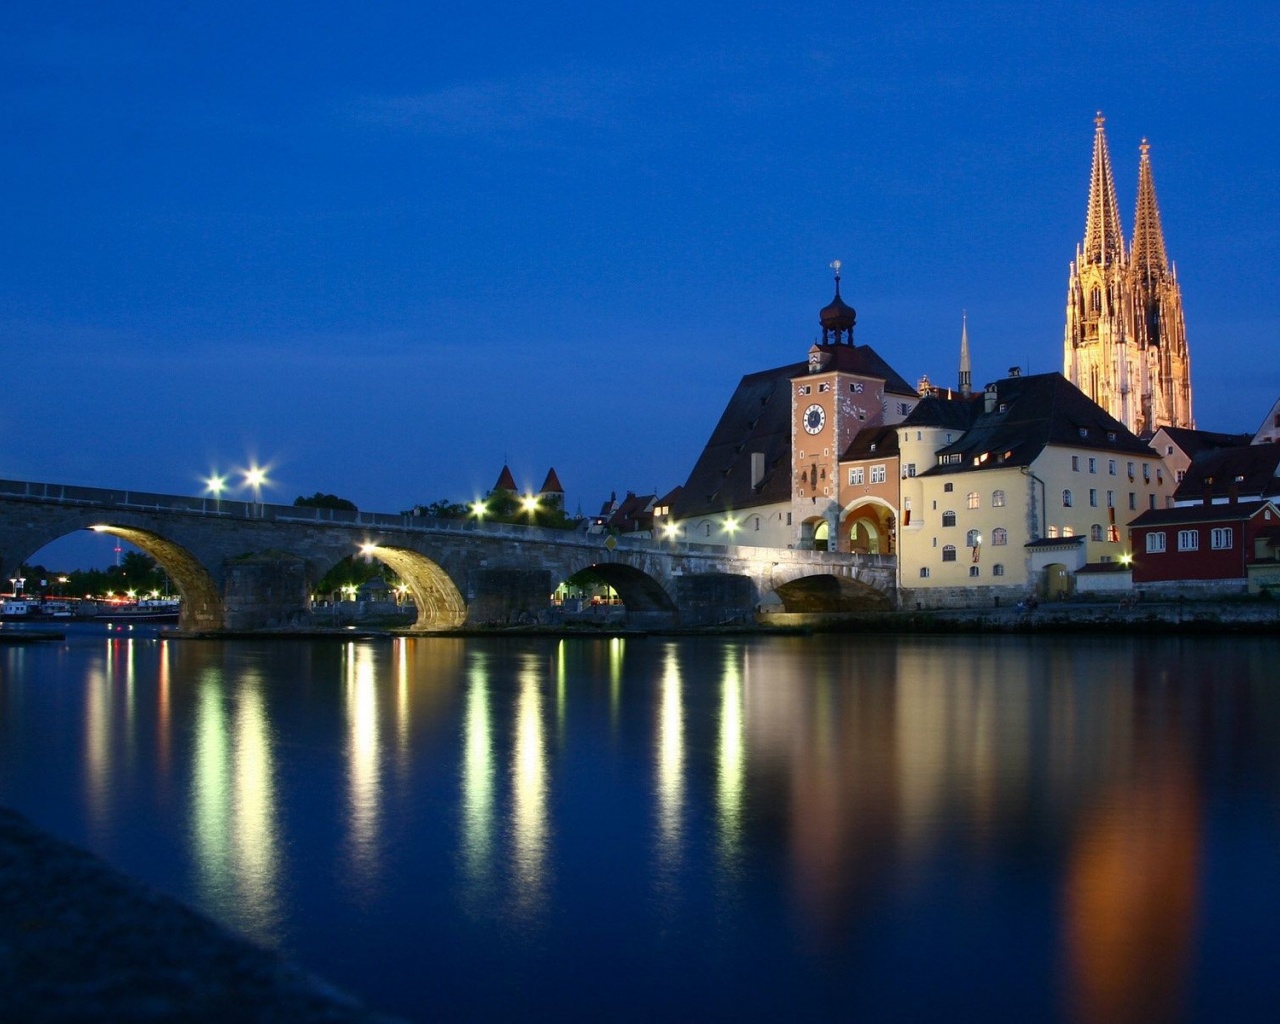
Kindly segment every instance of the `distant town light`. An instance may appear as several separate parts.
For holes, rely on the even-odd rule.
[[[206,490],[213,495],[216,499],[221,497],[222,491],[226,488],[227,480],[225,476],[214,473],[205,479]]]
[[[378,546],[375,542],[364,542],[360,548],[360,553],[366,556],[370,556],[377,550]]]
[[[471,503],[470,508],[471,513],[478,518],[483,518],[487,511],[487,506],[485,502],[480,500],[477,500]]]
[[[538,500],[536,496],[530,495],[525,495],[521,500],[521,506],[523,511],[531,513],[536,512],[538,505]]]

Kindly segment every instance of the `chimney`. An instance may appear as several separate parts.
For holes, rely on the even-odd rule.
[[[765,456],[763,452],[751,452],[751,486],[753,489],[759,487],[763,481],[765,473]]]
[[[1018,366],[1013,366],[1008,368],[1008,376],[1011,378],[1017,378],[1021,376],[1021,368]]]
[[[984,413],[988,414],[993,412],[996,406],[997,398],[997,389],[995,384],[990,384],[986,386],[984,394]]]

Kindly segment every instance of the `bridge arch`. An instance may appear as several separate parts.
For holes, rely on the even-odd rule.
[[[451,578],[439,564],[427,556],[411,549],[381,544],[365,544],[360,552],[376,558],[390,567],[409,588],[418,610],[417,618],[411,628],[416,631],[429,631],[456,628],[464,624],[467,617],[466,602]]]
[[[828,613],[876,610],[888,610],[893,606],[890,597],[873,586],[851,576],[839,576],[832,574],[814,574],[799,577],[776,587],[773,592],[788,613]]]
[[[173,541],[148,530],[135,527],[97,523],[89,528],[95,532],[116,536],[127,541],[153,557],[174,584],[180,595],[180,628],[185,631],[222,630],[225,625],[225,608],[218,586],[206,568],[190,551]]]

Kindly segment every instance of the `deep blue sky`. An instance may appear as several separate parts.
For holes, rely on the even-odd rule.
[[[462,5],[229,2],[215,4],[47,3],[10,6],[0,47],[4,155],[0,163],[0,322],[6,354],[0,433],[0,477],[198,494],[210,469],[230,470],[255,457],[273,467],[269,501],[326,490],[380,512],[486,491],[507,457],[518,481],[535,488],[554,465],[574,507],[592,510],[613,490],[662,491],[682,482],[741,374],[803,358],[831,292],[829,261],[844,260],[846,297],[859,311],[858,341],[872,345],[908,380],[954,381],[962,308],[968,311],[976,384],[1019,364],[1034,372],[1060,369],[1067,267],[1083,229],[1095,109],[1104,110],[1126,232],[1132,224],[1139,141],[1148,136],[1167,243],[1183,284],[1198,426],[1251,432],[1280,393],[1278,97],[1280,20],[1275,3],[833,4]]]

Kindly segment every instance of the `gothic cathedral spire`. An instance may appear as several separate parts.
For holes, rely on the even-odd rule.
[[[1101,112],[1095,120],[1093,162],[1084,238],[1070,267],[1064,343],[1064,376],[1136,434],[1151,433],[1160,425],[1193,427],[1188,357],[1177,277],[1167,259],[1148,157],[1149,145],[1143,140],[1133,249],[1127,255]]]
[[[967,332],[967,311],[963,311],[962,316],[962,330],[959,365],[959,390],[962,397],[968,397],[971,392],[971,364],[969,344]]]

